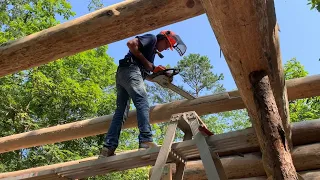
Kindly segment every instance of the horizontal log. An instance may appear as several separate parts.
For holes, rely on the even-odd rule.
[[[37,66],[53,61],[66,56],[73,55],[77,53],[103,45],[108,44],[142,33],[203,14],[204,11],[199,0],[127,0],[96,11],[73,20],[55,26],[34,34],[12,41],[0,45],[0,77],[9,74]]]
[[[320,169],[316,169],[318,170],[305,171],[297,172],[306,180],[316,180],[320,179]],[[249,178],[231,179],[229,180],[267,180],[267,177],[265,176],[261,176],[263,177],[253,177]],[[203,179],[199,179],[197,180],[201,180]]]
[[[146,150],[142,152],[135,150],[123,152],[118,154],[110,159],[102,160],[106,163],[104,165],[101,160],[97,160],[97,157],[92,157],[80,160],[33,168],[12,172],[0,173],[0,178],[13,178],[18,176],[22,178],[46,175],[55,175],[59,172],[66,174],[72,174],[71,169],[76,172],[82,169],[78,169],[79,168],[90,169],[91,166],[96,165],[102,170],[97,173],[102,174],[108,171],[110,172],[110,168],[114,166],[116,170],[126,170],[114,164],[117,159],[123,159],[117,164],[127,167],[126,165],[123,165],[123,161],[127,161],[127,163],[134,163],[133,165],[137,167],[142,167],[146,163],[150,165],[155,163],[157,152],[159,152],[160,146],[159,148]],[[236,156],[227,156],[221,157],[222,164],[229,178],[238,178],[260,176],[264,176],[264,171],[262,165],[260,152],[244,153],[244,157]],[[294,162],[297,169],[301,171],[309,170],[311,168],[316,169],[320,169],[320,143],[311,144],[295,147],[293,153]],[[197,161],[188,161],[185,175],[186,179],[198,173],[198,175],[202,172],[201,167]],[[174,151],[196,149],[190,145],[195,145],[192,139],[188,141],[174,144],[172,148]],[[218,150],[222,151],[226,144],[215,143],[210,140],[209,141],[217,146]],[[199,171],[195,172],[191,172],[190,169],[196,170],[197,167]],[[144,158],[135,155],[141,154]],[[216,135],[220,137],[224,135]],[[198,179],[197,177],[192,179]]]
[[[253,128],[247,128],[247,129],[230,132],[219,135],[211,136],[207,139],[209,139],[208,143],[215,151],[215,145],[218,143],[224,147],[222,151],[216,150],[220,156],[225,156],[236,153],[247,153],[252,152],[259,151],[260,146],[259,146],[255,132]],[[319,132],[320,128],[320,119],[316,120],[311,120],[300,122],[292,123],[292,128],[293,136],[292,134],[293,145],[295,146],[309,144],[313,143],[320,142]]]
[[[221,161],[224,167],[226,173],[229,179],[242,178],[246,178],[260,176],[266,176],[265,171],[262,164],[261,157],[261,153],[256,152],[252,153],[244,154],[244,157],[237,156],[233,156],[221,157]],[[311,144],[300,146],[295,146],[292,153],[293,160],[295,168],[299,171],[306,171],[316,169],[320,169],[320,143],[314,143],[316,144]],[[196,161],[191,161],[187,163],[185,172],[184,177],[185,180],[201,179],[206,179],[205,171],[201,159]],[[175,173],[175,169],[173,169],[173,173]]]
[[[11,151],[24,148],[65,141],[101,134],[106,132],[113,116],[111,115],[104,116],[71,123],[51,127],[9,136],[0,138],[0,153]],[[175,101],[170,103],[158,105],[151,108],[150,117],[150,122],[153,123],[168,122],[172,114],[190,111],[195,111],[199,115],[203,115],[245,108],[244,105],[237,91],[230,92],[207,96],[200,97],[194,100],[187,100]],[[320,96],[320,75],[314,75],[316,76],[311,76],[287,81],[289,98],[291,100],[316,96]],[[136,111],[130,111],[129,116],[123,128],[131,128],[137,126],[136,117]]]

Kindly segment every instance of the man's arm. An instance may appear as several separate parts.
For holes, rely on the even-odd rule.
[[[152,71],[153,71],[154,67],[154,65],[145,58],[143,54],[139,51],[139,40],[136,38],[133,39],[128,41],[127,44],[128,47],[130,51],[136,58],[140,60],[140,61],[144,66],[147,70]]]

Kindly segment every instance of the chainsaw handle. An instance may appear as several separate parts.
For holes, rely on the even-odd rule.
[[[167,76],[170,78],[173,77],[173,76],[178,74],[180,71],[180,69],[170,68],[168,69],[167,69],[151,74],[150,76],[153,78],[160,75],[166,75],[166,72],[170,71],[174,71],[169,75],[171,76]]]
[[[171,68],[164,70],[164,72],[171,71],[172,69],[173,73],[171,73],[170,77],[171,77],[178,74],[180,71],[180,69]]]

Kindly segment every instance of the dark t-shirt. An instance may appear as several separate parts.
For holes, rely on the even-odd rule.
[[[139,49],[142,54],[143,54],[146,59],[152,63],[154,62],[154,60],[156,52],[156,45],[157,39],[155,35],[151,34],[145,34],[141,36],[136,36],[138,39],[140,43]],[[141,64],[139,59],[138,59],[129,51],[126,56],[127,59],[127,57],[131,57],[140,65],[138,66],[143,67],[143,65]]]

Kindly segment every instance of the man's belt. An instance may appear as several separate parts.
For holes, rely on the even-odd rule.
[[[132,59],[134,58],[129,57],[131,58],[126,58],[119,60],[119,66],[128,66],[132,64],[138,65],[138,63],[134,60]]]

